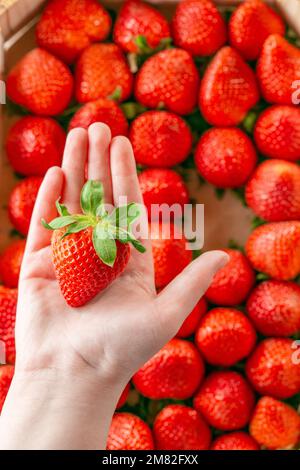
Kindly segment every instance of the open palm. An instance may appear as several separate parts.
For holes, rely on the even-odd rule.
[[[142,240],[147,250],[143,255],[132,249],[130,261],[123,274],[104,291],[86,305],[77,309],[69,307],[64,300],[55,277],[51,259],[50,233],[41,226],[41,219],[51,220],[56,215],[55,202],[60,196],[72,213],[80,212],[80,192],[84,183],[86,167],[88,179],[101,180],[104,186],[105,202],[116,204],[121,196],[126,196],[129,202],[142,203],[132,148],[127,138],[117,137],[111,140],[110,130],[105,124],[92,124],[88,130],[74,129],[68,134],[62,168],[51,168],[45,177],[39,192],[32,219],[20,279],[16,330],[17,358],[16,367],[27,371],[63,368],[66,363],[75,368],[84,363],[109,378],[112,370],[120,376],[125,384],[135,371],[175,335],[184,320],[208,287],[215,273],[226,261],[226,254],[217,251],[204,254],[190,265],[168,286],[158,296],[155,291],[153,264],[150,240]]]

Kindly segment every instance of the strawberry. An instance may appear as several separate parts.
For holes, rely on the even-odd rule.
[[[138,116],[132,123],[130,128],[129,137],[132,143],[137,163],[153,167],[169,167],[177,165],[186,159],[191,150],[192,144],[192,136],[190,128],[182,118],[173,113],[162,111],[148,111]]]
[[[117,45],[109,43],[104,44],[94,44],[86,48],[81,55],[76,65],[75,78],[75,91],[77,102],[84,103],[96,100],[99,98],[107,98],[117,93],[119,101],[125,101],[130,95],[132,90],[133,80],[132,74],[121,50]]]
[[[69,69],[57,58],[43,49],[35,48],[29,52],[12,68],[7,77],[6,85],[9,98],[16,103],[26,108],[30,111],[35,114],[46,116],[51,116],[59,114],[64,111],[70,101],[73,90],[73,78]]]
[[[5,401],[8,391],[10,387],[14,372],[14,366],[10,365],[0,365],[0,413],[1,413],[3,405]]]
[[[38,176],[33,176],[24,179],[19,182],[14,188],[9,197],[8,212],[10,220],[14,227],[23,235],[27,235],[29,228],[31,217],[38,192],[40,186],[43,178]]]
[[[150,217],[150,214],[154,215],[151,209],[154,204],[159,205],[166,204],[171,207],[174,204],[179,204],[183,210],[185,204],[188,204],[189,200],[188,191],[187,187],[180,175],[171,169],[159,168],[152,168],[142,171],[139,175],[139,181],[141,190],[143,197],[144,203]]]
[[[170,111],[183,115],[191,113],[195,107],[197,102],[197,95],[200,81],[197,69],[190,54],[186,51],[176,48],[163,50],[157,53],[146,60],[138,72],[135,84],[135,94],[136,100],[145,106],[151,108],[164,107]]]
[[[194,408],[199,411],[210,425],[218,429],[225,430],[234,430],[242,428],[249,422],[254,404],[254,395],[251,388],[243,377],[236,372],[230,371],[218,371],[210,374],[205,380],[194,399]]]
[[[246,245],[246,252],[249,259],[255,269],[264,273],[278,280],[289,280],[294,278],[300,274],[300,221],[287,221],[285,222],[275,222],[259,226],[254,230],[248,239]]]
[[[157,450],[207,450],[209,447],[211,439],[211,431],[203,419],[197,411],[190,407],[178,404],[175,404],[164,407],[160,412],[155,419],[153,427],[154,438]]]
[[[9,131],[6,142],[6,151],[10,162],[14,170],[19,173],[28,176],[37,175],[42,177],[51,166],[60,166],[61,164],[66,137],[65,133],[58,123],[50,118],[31,116],[26,116],[16,122]]]
[[[260,398],[255,408],[250,424],[250,433],[255,440],[261,445],[269,449],[274,450],[294,447],[298,442],[300,438],[300,417],[296,411],[291,406],[268,396]]]
[[[11,289],[0,285],[0,341],[3,341],[5,345],[5,352],[6,362],[11,364],[15,364],[15,322],[16,316],[17,298],[18,294],[17,289]]]
[[[47,50],[58,57],[66,63],[72,63],[83,50],[93,42],[101,41],[107,38],[111,27],[111,19],[109,15],[97,0],[51,0],[45,8],[37,25],[36,32],[36,39],[39,46]]]
[[[257,391],[263,395],[269,395],[274,397],[283,399],[288,398],[300,392],[300,368],[298,364],[293,363],[292,358],[294,351],[292,347],[294,340],[287,338],[269,338],[260,342],[248,360],[246,366],[246,372],[249,380]]]
[[[120,46],[125,52],[131,52],[136,53],[143,52],[143,47],[140,49],[141,40],[144,42],[146,47],[155,48],[171,36],[168,23],[161,13],[151,6],[141,1],[135,0],[127,0],[122,7],[115,23],[113,36],[114,38],[114,42]]]
[[[195,341],[200,351],[208,363],[215,365],[228,367],[233,365],[250,354],[256,341],[256,336],[254,328],[248,319],[243,313],[236,309],[230,308],[216,308],[209,311],[201,320],[195,337]]]
[[[257,74],[262,94],[265,100],[271,103],[287,105],[292,105],[292,86],[295,81],[300,79],[300,50],[291,44],[281,36],[277,34],[273,34],[268,37],[264,43],[257,65]]]
[[[229,256],[229,261],[224,268],[218,271],[208,289],[205,295],[208,301],[216,305],[233,306],[243,303],[255,283],[255,274],[246,256],[238,250],[230,249],[223,249]]]
[[[148,398],[159,400],[164,398],[181,399],[186,399],[192,396],[198,387],[204,375],[204,364],[197,349],[191,342],[175,338],[168,343],[157,353],[140,368],[133,378],[133,382],[138,391]]]
[[[240,451],[240,450],[244,451],[249,450],[261,450],[256,442],[250,435],[245,432],[238,431],[240,432],[234,432],[222,435],[216,438],[212,444],[210,450],[222,450],[220,451],[229,450],[236,450]]]
[[[258,166],[246,186],[245,194],[247,205],[261,218],[267,221],[271,222],[300,219],[300,166],[295,163],[282,160],[274,160],[266,160]]]
[[[243,121],[249,110],[259,101],[259,93],[255,75],[251,68],[233,48],[226,46],[221,49],[214,57],[206,69],[200,88],[199,99],[199,107],[205,119],[212,125],[223,127],[237,125]]]
[[[176,226],[174,224],[165,222],[153,222],[150,227],[151,233],[152,249],[155,273],[155,284],[157,288],[161,288],[165,286],[183,270],[192,260],[192,251],[187,248],[187,241],[184,236],[180,236],[177,232]]]
[[[175,44],[196,56],[208,56],[213,54],[225,44],[227,37],[226,23],[211,0],[184,0],[178,4],[172,22],[172,31]]]
[[[293,282],[270,280],[261,283],[253,290],[247,302],[247,312],[257,330],[265,336],[290,336],[295,334],[300,331],[300,286]]]
[[[152,433],[148,425],[139,417],[131,413],[121,412],[123,413],[115,413],[112,419],[107,440],[107,450],[153,450],[154,448]]]
[[[284,35],[285,31],[285,26],[283,18],[261,0],[247,0],[239,6],[233,13],[230,19],[229,26],[229,32],[230,42],[233,47],[238,50],[243,57],[247,60],[254,60],[258,58],[264,42],[270,34],[277,34]]]
[[[69,130],[77,127],[81,127],[86,129],[92,124],[96,122],[103,122],[109,126],[113,137],[120,135],[126,136],[128,132],[128,122],[123,112],[116,102],[103,98],[99,99],[85,104],[74,114],[69,124]]]
[[[140,208],[135,203],[115,209],[110,215],[105,211],[103,200],[103,185],[97,181],[88,181],[84,186],[81,193],[81,206],[84,214],[70,215],[66,207],[57,203],[57,208],[60,216],[48,224],[43,220],[44,228],[54,230],[51,243],[54,268],[62,293],[67,303],[73,307],[82,306],[111,284],[124,270],[129,260],[130,254],[130,243],[141,252],[145,251],[144,247],[133,236],[131,230],[131,223],[139,217]]]
[[[124,406],[127,400],[130,389],[130,383],[128,383],[124,389],[120,397],[116,406],[116,409],[118,409]]]
[[[206,301],[204,297],[203,296],[183,323],[176,335],[176,337],[183,338],[185,338],[190,336],[196,331],[198,324],[199,326],[200,318],[206,313],[207,309],[207,305]]]
[[[279,105],[275,105],[268,108],[261,113],[256,122],[254,130],[254,138],[257,146],[261,153],[267,157],[295,161],[300,159],[300,109],[292,106]]]
[[[243,185],[250,176],[255,167],[257,161],[257,157],[255,149],[250,139],[244,132],[237,128],[212,128],[205,132],[200,139],[195,152],[195,163],[200,175],[213,185],[223,188],[235,188]]]
[[[25,248],[26,241],[19,239],[11,242],[8,246],[2,253],[0,257],[0,277],[6,287],[12,288],[16,288],[18,285],[20,270]]]

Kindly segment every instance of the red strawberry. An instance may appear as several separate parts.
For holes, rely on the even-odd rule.
[[[103,44],[94,44],[88,47],[84,50],[77,63],[75,75],[75,90],[77,102],[84,103],[102,98],[107,98],[115,93],[119,94],[119,101],[123,101],[129,97],[132,91],[133,77],[125,58],[120,48],[114,44],[107,43]]]
[[[9,160],[15,171],[21,174],[29,176],[34,175],[43,176],[51,166],[60,166],[66,139],[65,133],[57,122],[50,118],[31,116],[26,116],[17,121],[11,128],[8,134],[6,144],[6,149]]]
[[[135,386],[140,393],[149,398],[158,400],[166,398],[179,399],[186,399],[192,396],[198,387],[204,375],[204,365],[199,353],[196,348],[191,342],[179,339],[173,339],[168,343],[148,361],[140,369],[133,377],[133,381]]]
[[[201,84],[199,96],[199,107],[205,119],[212,125],[225,127],[238,125],[246,116],[248,112],[259,100],[259,93],[255,75],[253,71],[250,67],[233,48],[228,46],[222,48],[211,61],[206,70]]]
[[[130,383],[128,383],[124,389],[121,395],[117,404],[116,409],[118,409],[124,406],[127,400],[130,389]]]
[[[18,285],[20,270],[25,248],[26,240],[16,240],[11,242],[8,246],[2,253],[0,257],[0,278],[5,286],[11,288],[16,288]]]
[[[233,13],[230,19],[229,26],[229,30],[230,42],[233,47],[237,49],[246,60],[254,60],[258,57],[264,42],[270,34],[277,33],[284,36],[285,30],[285,25],[283,20],[280,15],[275,12],[272,8],[267,5],[261,0],[247,0],[238,7]]]
[[[10,220],[14,227],[23,235],[27,235],[29,228],[31,217],[35,202],[38,192],[40,186],[43,178],[38,176],[32,176],[34,177],[29,177],[22,180],[16,185],[10,195],[8,207],[8,212]]]
[[[257,157],[255,149],[250,139],[244,132],[237,128],[212,128],[205,132],[201,137],[197,146],[195,154],[195,162],[201,176],[215,186],[223,188],[233,188],[241,186],[246,182],[254,169],[257,161]]]
[[[151,234],[152,248],[155,272],[155,282],[157,289],[165,286],[183,270],[192,260],[192,251],[187,249],[187,241],[184,237],[177,234],[177,230],[175,225],[166,223],[154,222],[150,226]]]
[[[294,278],[300,274],[300,221],[289,221],[285,222],[278,222],[262,225],[255,229],[250,236],[246,244],[246,249],[247,255],[254,268],[258,271],[262,272],[278,280],[289,280]]]
[[[261,153],[268,157],[295,161],[300,159],[300,109],[292,106],[274,105],[262,112],[256,122],[254,132],[254,139]]]
[[[201,320],[195,338],[196,343],[200,351],[208,363],[215,365],[228,367],[233,365],[250,354],[256,341],[256,336],[254,328],[246,316],[238,310],[231,308],[215,308],[208,312]]]
[[[300,417],[296,411],[290,406],[282,402],[270,397],[262,397],[258,402],[254,411],[250,424],[250,433],[259,444],[272,450],[288,448],[294,447],[298,443],[300,436]]]
[[[174,204],[179,204],[183,210],[185,204],[189,202],[188,190],[181,176],[171,169],[157,168],[151,168],[143,171],[139,174],[139,181],[141,190],[143,197],[145,207],[146,205],[149,217],[151,214],[151,206],[154,204],[159,205],[166,204],[170,206]]]
[[[140,52],[139,43],[139,38],[142,37],[145,42],[145,45],[151,48],[156,48],[164,40],[170,37],[170,30],[167,22],[160,12],[159,12],[151,6],[141,1],[135,0],[127,0],[122,7],[114,27],[114,42],[120,46],[125,52],[132,52],[136,53]]]
[[[177,165],[186,159],[191,150],[192,144],[192,137],[191,130],[183,119],[173,113],[162,111],[148,111],[137,117],[132,123],[130,128],[129,137],[132,143],[137,163],[153,167],[169,167]]]
[[[152,56],[145,61],[138,73],[135,84],[135,96],[138,102],[147,107],[154,108],[163,106],[170,111],[183,115],[191,113],[196,105],[197,101],[197,95],[200,81],[197,69],[190,54],[183,50],[174,48],[164,50]]]
[[[13,68],[8,75],[6,83],[7,87],[7,93],[10,99],[16,103],[26,108],[34,114],[51,116],[59,114],[66,108],[70,101],[73,90],[73,78],[69,69],[57,58],[43,49],[37,48],[27,53]]]
[[[10,365],[0,365],[0,414],[6,398],[6,396],[10,387],[14,372],[14,366]]]
[[[261,283],[254,289],[249,298],[247,304],[247,310],[248,314],[255,326],[257,330],[266,336],[290,336],[300,331],[300,287],[297,283],[282,281],[270,280]]]
[[[36,39],[39,46],[47,50],[57,56],[62,60],[71,64],[84,49],[93,42],[105,40],[109,33],[111,25],[111,19],[109,15],[97,0],[53,0],[46,5],[36,29]]]
[[[7,363],[14,364],[15,360],[15,324],[17,301],[17,296],[18,294],[17,289],[10,289],[0,285],[0,341],[3,341],[5,345],[5,357]]]
[[[264,43],[257,66],[257,74],[262,94],[265,100],[271,103],[290,105],[292,104],[292,97],[293,91],[292,86],[295,81],[300,79],[300,50],[291,44],[281,36],[277,34],[273,34],[268,37]]]
[[[96,122],[103,122],[109,126],[113,137],[120,135],[127,135],[128,131],[128,122],[121,108],[113,101],[108,99],[101,98],[99,99],[85,104],[75,113],[70,122],[69,126],[69,130],[77,127],[81,127],[86,129],[92,124]]]
[[[210,425],[218,429],[225,430],[234,430],[242,428],[249,422],[254,404],[254,395],[251,388],[243,377],[238,373],[231,371],[220,371],[212,373],[206,378],[199,391],[194,398],[194,406],[203,416]]]
[[[203,296],[192,311],[188,316],[177,333],[176,336],[180,338],[185,338],[190,336],[195,332],[198,325],[199,325],[200,319],[206,313],[207,309],[207,304],[205,299]]]
[[[210,449],[213,450],[244,450],[242,451],[249,450],[260,450],[259,446],[253,438],[249,434],[239,431],[241,432],[234,432],[222,435],[216,438],[212,445]]]
[[[298,364],[293,363],[292,358],[294,351],[292,347],[294,340],[287,338],[268,338],[260,343],[249,358],[246,365],[246,372],[249,380],[253,386],[260,394],[269,395],[274,397],[283,399],[288,398],[300,392],[300,368]]]
[[[120,208],[114,210],[110,215],[104,210],[102,197],[103,193],[102,184],[96,181],[88,181],[84,186],[81,193],[81,206],[84,214],[70,215],[65,207],[57,203],[57,206],[60,216],[48,224],[43,221],[45,227],[54,231],[52,237],[52,255],[55,273],[66,301],[72,307],[82,306],[113,282],[124,270],[129,260],[130,254],[130,242],[140,251],[145,252],[144,247],[135,239],[130,230],[129,220],[134,221],[139,215],[139,208],[134,204],[123,206],[124,214]],[[125,218],[127,222],[122,228],[126,233],[126,238],[120,234],[118,221]]]
[[[154,438],[157,450],[207,450],[209,447],[211,439],[211,431],[203,419],[197,411],[187,406],[178,404],[175,404],[164,407],[156,417],[153,427]]]
[[[140,418],[134,414],[122,412],[123,413],[115,413],[112,420],[107,440],[107,450],[153,450],[154,448],[153,440],[151,431],[148,425]]]
[[[271,222],[300,219],[300,166],[295,163],[282,160],[267,160],[259,165],[250,179],[247,184],[245,194],[247,204],[257,215],[267,221]]]
[[[214,54],[226,41],[227,36],[226,23],[211,0],[184,0],[178,4],[172,22],[172,31],[175,45],[185,49],[193,55],[200,56],[208,56]]]
[[[229,261],[224,268],[218,271],[205,295],[209,302],[217,305],[232,306],[243,303],[255,283],[255,274],[246,256],[238,250],[228,249],[222,250],[230,256]]]

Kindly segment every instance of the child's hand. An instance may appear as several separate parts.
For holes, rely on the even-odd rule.
[[[14,407],[13,396],[28,389],[28,394],[43,396],[43,390],[47,387],[47,397],[42,401],[57,402],[63,415],[63,399],[68,409],[72,401],[78,400],[77,407],[82,405],[88,417],[89,401],[93,401],[92,414],[104,431],[92,436],[85,446],[92,447],[104,445],[107,428],[117,400],[124,386],[140,366],[144,363],[175,335],[182,323],[208,287],[216,271],[226,263],[227,255],[218,251],[205,254],[192,263],[168,286],[157,296],[155,289],[151,246],[149,240],[142,240],[147,250],[143,255],[131,249],[131,259],[124,273],[109,287],[84,307],[73,309],[66,304],[55,278],[51,259],[50,232],[42,227],[41,219],[51,220],[56,215],[55,202],[62,194],[62,200],[72,212],[80,212],[79,197],[84,182],[86,162],[88,178],[103,181],[106,203],[117,203],[120,196],[127,196],[129,202],[142,202],[131,144],[126,137],[117,137],[111,140],[110,128],[103,124],[93,124],[88,130],[74,129],[68,134],[62,168],[51,168],[46,175],[39,192],[32,219],[20,278],[16,333],[17,355],[15,379],[4,410],[4,417]],[[42,438],[38,427],[36,441],[50,448],[55,441]],[[35,443],[30,440],[30,428],[27,440],[22,436],[22,443],[26,448]],[[39,383],[34,392],[27,386],[28,382]],[[100,413],[97,397],[103,402],[104,410]],[[74,403],[74,410],[70,410],[71,417],[77,414]],[[62,443],[62,447],[68,448],[71,444]],[[96,434],[95,427],[89,419],[90,425]],[[77,439],[73,435],[72,446]],[[35,411],[44,413],[43,408]],[[84,426],[81,416],[80,426]],[[68,416],[65,420],[67,426]]]

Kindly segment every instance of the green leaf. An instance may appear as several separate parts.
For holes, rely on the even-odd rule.
[[[74,224],[69,225],[66,231],[62,237],[62,239],[69,235],[73,233],[77,233],[83,230],[84,230],[90,226],[90,221],[86,220],[77,220],[79,221],[72,223]]]
[[[108,98],[114,101],[120,101],[122,94],[122,88],[121,86],[117,86],[112,94],[109,95]]]
[[[118,228],[123,229],[127,231],[130,227],[141,215],[142,209],[142,205],[135,203],[131,203],[127,205],[120,206],[113,210],[111,214],[107,218],[110,224]]]
[[[75,222],[78,220],[78,216],[64,216],[62,217],[58,217],[52,220],[49,224],[43,219],[42,220],[42,225],[46,228],[50,230],[55,230],[61,228],[62,228]]]
[[[134,237],[132,233],[119,227],[110,227],[109,229],[112,235],[122,243],[131,243],[135,249],[136,249],[141,253],[142,253],[146,252],[146,248],[143,246],[141,242]]]
[[[56,205],[57,211],[58,212],[60,216],[67,216],[71,215],[68,210],[66,206],[62,204],[60,204],[59,199],[56,201]]]
[[[148,44],[146,37],[142,35],[139,35],[135,37],[133,41],[140,51],[141,52],[149,52],[151,49]]]
[[[113,267],[117,254],[117,249],[116,242],[112,234],[109,230],[107,226],[104,226],[101,222],[96,225],[93,231],[93,244],[96,252],[103,263],[111,267]]]
[[[103,204],[103,186],[101,182],[96,180],[90,180],[85,183],[82,189],[81,194],[81,205],[82,211],[86,214],[96,216],[98,209],[99,211],[99,206]]]

